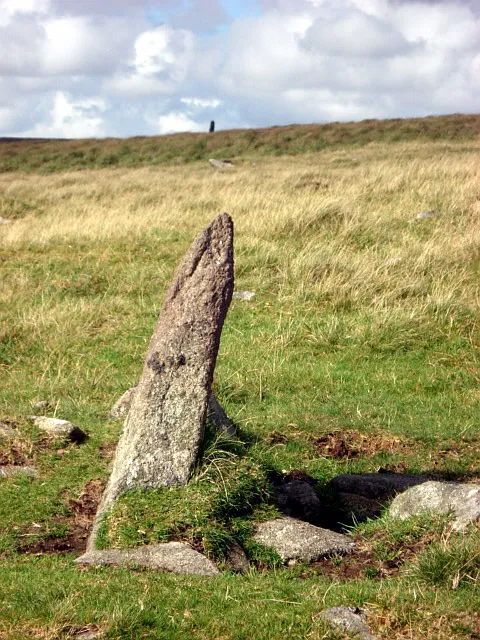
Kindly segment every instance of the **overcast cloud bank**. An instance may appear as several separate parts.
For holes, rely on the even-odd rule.
[[[480,111],[480,4],[466,0],[261,0],[241,3],[237,0],[147,1],[97,0],[0,0],[0,135],[64,137],[117,136],[208,130],[209,121],[214,118],[220,128],[267,126],[294,122],[299,123]]]

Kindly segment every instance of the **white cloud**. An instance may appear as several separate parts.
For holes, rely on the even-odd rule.
[[[127,52],[132,37],[125,28],[124,22],[114,19],[94,24],[89,17],[79,16],[75,17],[61,17],[47,20],[43,22],[45,34],[42,51],[42,67],[46,75],[63,74],[91,74],[106,73],[114,70],[122,58]]]
[[[181,97],[180,102],[186,105],[191,108],[196,108],[201,109],[212,108],[214,109],[218,107],[222,104],[221,100],[214,98],[209,99],[192,97]]]
[[[121,95],[133,97],[167,94],[175,92],[184,81],[188,72],[192,61],[194,45],[194,37],[191,32],[181,29],[174,29],[164,25],[151,30],[144,31],[137,36],[133,46],[133,54],[129,61],[129,69],[117,72],[106,83],[107,90]]]
[[[306,48],[314,52],[325,53],[342,57],[379,57],[384,58],[404,54],[411,46],[399,30],[392,24],[367,13],[353,9],[346,13],[337,9],[326,15],[323,11],[308,30],[302,42]]]
[[[157,120],[157,132],[161,134],[167,134],[181,132],[194,132],[207,131],[206,123],[199,123],[193,120],[186,114],[176,111],[178,112],[172,112],[159,116]]]
[[[141,75],[147,76],[161,74],[178,81],[182,79],[187,68],[193,44],[193,33],[182,29],[172,29],[163,25],[153,30],[143,32],[137,38],[134,45],[135,51],[134,65],[137,72]]]
[[[10,22],[17,14],[43,14],[47,13],[50,7],[50,0],[0,0],[0,26],[4,26]]]
[[[45,135],[128,135],[187,130],[205,131],[212,116],[219,128],[410,115],[478,110],[480,99],[480,3],[467,0],[257,0],[258,12],[247,17],[230,19],[230,24],[219,0],[162,1],[138,0],[0,0],[0,135],[21,131]]]
[[[69,138],[100,137],[105,136],[105,124],[102,114],[107,109],[105,101],[97,97],[74,100],[63,92],[58,91],[54,96],[51,110],[47,121],[38,123],[30,130],[22,133],[28,136]]]

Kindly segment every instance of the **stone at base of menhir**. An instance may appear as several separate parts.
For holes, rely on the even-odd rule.
[[[356,546],[351,539],[344,535],[330,530],[317,527],[309,523],[286,517],[264,522],[257,525],[254,540],[274,550],[279,556],[283,562],[295,561],[310,562],[333,555],[342,555],[352,552]]]
[[[163,543],[165,544],[150,545],[129,549],[109,549],[88,551],[83,555],[75,560],[76,564],[97,566],[108,565],[130,568],[144,568],[182,574],[191,574],[207,576],[214,576],[220,573],[217,567],[207,558],[193,549],[187,543],[175,542]]]

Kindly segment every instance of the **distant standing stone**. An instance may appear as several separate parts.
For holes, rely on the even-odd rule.
[[[392,518],[405,519],[409,517],[426,513],[445,515],[451,514],[454,518],[453,528],[459,531],[465,529],[469,524],[480,521],[480,485],[474,484],[464,484],[447,482],[429,481],[411,488],[396,497],[390,505],[389,514]]]
[[[182,574],[193,574],[205,576],[214,576],[220,573],[218,569],[208,558],[191,548],[188,544],[179,542],[171,542],[157,545],[147,545],[130,549],[112,549],[89,551],[75,560],[76,564],[97,566],[110,565],[131,568],[140,567]]]
[[[342,555],[353,551],[355,545],[351,539],[344,535],[336,532],[318,527],[308,523],[291,518],[286,517],[260,523],[257,525],[254,540],[274,550],[284,562],[295,560],[306,562],[312,562],[320,558],[338,554]]]
[[[203,438],[209,397],[223,323],[230,303],[233,290],[233,222],[229,215],[225,213],[216,218],[196,239],[183,261],[166,296],[163,308],[149,346],[142,375],[134,394],[113,464],[113,470],[99,508],[96,521],[89,543],[89,548],[93,548],[96,532],[100,518],[120,494],[132,488],[155,488],[187,483],[197,459]]]
[[[38,428],[52,436],[57,437],[63,437],[75,443],[82,443],[88,438],[87,434],[79,427],[66,420],[44,416],[30,416],[30,418]]]
[[[320,617],[328,624],[333,627],[343,631],[355,638],[359,640],[377,640],[371,633],[369,628],[364,621],[364,614],[362,610],[357,608],[342,606],[327,609],[321,612]]]

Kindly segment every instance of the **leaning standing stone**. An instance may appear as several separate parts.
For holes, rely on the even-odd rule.
[[[194,242],[183,261],[166,296],[165,302],[147,352],[142,375],[131,401],[131,405],[117,449],[111,476],[100,505],[95,526],[90,539],[89,548],[93,547],[99,520],[119,495],[132,488],[156,488],[187,483],[196,462],[203,439],[208,402],[223,323],[231,300],[233,289],[233,222],[228,214],[222,214],[213,221]]]

